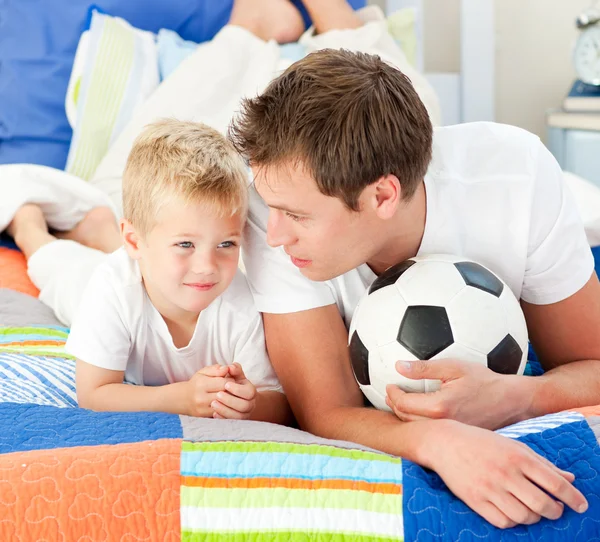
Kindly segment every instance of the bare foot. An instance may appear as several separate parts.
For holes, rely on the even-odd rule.
[[[42,246],[43,246],[57,239],[48,232],[48,227],[41,208],[34,204],[26,204],[17,210],[13,219],[6,230],[13,238],[16,244],[28,259]]]
[[[91,210],[72,230],[65,232],[55,232],[56,237],[75,241],[85,246],[109,253],[113,252],[122,246],[122,242],[119,228],[113,213],[108,207],[98,207]]]
[[[235,0],[229,24],[240,26],[250,31],[265,41],[274,40],[281,44],[298,41],[304,31],[304,21],[298,9],[288,0]]]

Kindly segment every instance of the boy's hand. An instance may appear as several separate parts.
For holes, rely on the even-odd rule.
[[[240,419],[249,419],[256,405],[256,399],[257,391],[255,387],[246,377],[240,364],[236,363],[228,367],[229,371],[229,375],[233,380],[228,381],[225,385],[225,391],[218,392],[215,399],[211,405],[214,410],[213,418]]]
[[[193,375],[187,383],[186,409],[186,413],[191,416],[202,417],[213,417],[214,411],[211,405],[217,397],[217,393],[223,393],[227,382],[232,382],[233,380],[229,375],[229,366],[211,365],[200,370]]]

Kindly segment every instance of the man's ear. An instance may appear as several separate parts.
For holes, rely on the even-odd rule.
[[[382,177],[373,184],[374,192],[375,211],[380,218],[385,220],[393,217],[401,201],[402,193],[402,188],[399,179],[394,175],[389,175]]]
[[[120,219],[120,225],[121,235],[127,252],[132,259],[137,260],[141,258],[140,248],[139,246],[142,241],[131,222],[125,219]]]

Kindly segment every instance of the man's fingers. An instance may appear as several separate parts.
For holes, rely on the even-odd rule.
[[[549,467],[555,470],[568,481],[572,483],[575,479],[575,475],[571,472],[561,469],[555,465],[546,458],[542,456],[538,456],[539,459]]]
[[[442,399],[440,393],[406,393],[393,384],[386,387],[387,396],[392,405],[389,405],[398,417],[409,415],[418,416],[422,418],[446,418],[451,417],[448,408]]]
[[[586,511],[588,507],[587,501],[581,492],[574,487],[565,477],[560,470],[552,465],[550,467],[544,462],[537,460],[537,457],[533,457],[524,468],[524,475],[539,487],[577,512],[582,513]]]
[[[538,522],[541,518],[540,514],[535,512],[525,505],[521,499],[516,497],[512,494],[505,491],[497,491],[491,497],[491,502],[504,514],[513,522],[520,525],[530,525]]]
[[[555,520],[561,517],[564,511],[564,506],[561,502],[557,501],[528,480],[519,476],[516,483],[511,490],[512,495],[521,502],[529,509],[540,516],[551,520]]]
[[[397,371],[402,375],[408,378],[415,379],[430,379],[446,381],[455,379],[465,374],[466,362],[448,359],[437,360],[401,361],[397,361],[395,366]]]
[[[394,406],[386,395],[385,401],[388,406],[400,420],[405,422],[412,421],[419,421],[428,420],[429,418],[417,415],[402,412],[394,408]]]
[[[490,502],[483,502],[478,504],[474,511],[480,515],[490,523],[495,526],[502,529],[507,529],[516,526],[516,522],[512,520],[495,505]]]

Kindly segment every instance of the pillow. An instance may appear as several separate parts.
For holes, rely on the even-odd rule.
[[[600,187],[585,179],[570,172],[565,171],[564,176],[565,184],[574,197],[575,202],[583,222],[587,238],[590,246],[595,247],[600,245]]]
[[[90,30],[83,34],[76,54],[73,71],[68,87],[65,108],[74,130],[66,167],[67,172],[89,181],[112,142],[137,108],[155,90],[159,83],[156,37],[153,33],[136,29],[122,19],[93,11]]]
[[[47,165],[61,169],[65,166],[72,132],[66,116],[64,105],[67,87],[79,38],[86,27],[89,9],[93,4],[102,11],[125,19],[134,27],[154,32],[164,28],[175,30],[183,38],[199,42],[211,39],[228,20],[233,0],[95,0],[53,0],[49,2],[13,0],[8,2],[0,1],[0,105],[0,164],[23,162]],[[363,7],[367,0],[350,0],[353,7]]]

